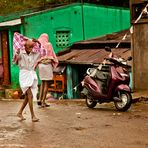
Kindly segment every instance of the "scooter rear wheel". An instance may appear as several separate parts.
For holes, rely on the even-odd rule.
[[[92,108],[94,108],[96,106],[97,102],[93,100],[90,96],[87,95],[86,98],[86,103],[87,107]]]
[[[122,101],[114,101],[115,106],[118,111],[127,111],[130,107],[132,102],[132,98],[131,94],[125,91],[120,91],[119,94],[121,95],[116,96]]]

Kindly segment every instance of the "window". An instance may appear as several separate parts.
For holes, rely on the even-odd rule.
[[[69,45],[70,31],[57,31],[56,34],[56,45],[57,47],[61,47],[61,48],[69,46]]]

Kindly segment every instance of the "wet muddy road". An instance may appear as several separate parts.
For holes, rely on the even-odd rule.
[[[24,115],[27,119],[21,123],[16,116],[16,113],[21,105],[21,101],[0,101],[0,148],[148,148],[148,102],[137,103],[132,105],[132,106],[128,112],[117,112],[113,104],[106,104],[98,105],[93,109],[88,109],[85,105],[84,101],[60,101],[52,102],[50,108],[38,108],[35,102],[34,106],[36,114],[40,119],[40,121],[36,123],[32,123],[28,107],[28,105],[26,109]]]

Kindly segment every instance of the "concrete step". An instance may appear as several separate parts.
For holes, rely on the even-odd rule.
[[[0,86],[0,99],[5,97],[5,89],[4,88]]]

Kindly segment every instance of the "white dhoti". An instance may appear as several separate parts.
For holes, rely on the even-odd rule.
[[[36,72],[32,70],[30,71],[25,69],[21,69],[20,72],[19,77],[19,81],[22,92],[25,94],[25,93],[28,89],[29,88],[30,88],[33,96],[33,101],[36,101],[37,100],[38,86],[38,80]]]

